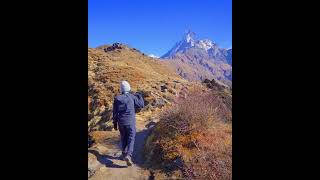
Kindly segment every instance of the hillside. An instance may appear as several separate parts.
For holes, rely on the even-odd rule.
[[[116,43],[112,45],[106,45],[95,48],[88,48],[88,96],[89,103],[88,116],[88,130],[104,130],[108,128],[106,122],[111,119],[112,102],[115,95],[119,93],[119,89],[120,81],[126,80],[132,85],[132,91],[142,91],[145,95],[146,103],[147,107],[144,109],[151,109],[162,106],[170,102],[176,96],[183,94],[183,89],[186,89],[189,84],[186,80],[181,79],[176,73],[165,66],[163,62],[154,59],[147,56],[135,49],[122,44]]]
[[[218,81],[206,79],[203,83],[197,82],[190,82],[182,78],[165,62],[148,56],[135,49],[118,43],[88,49],[88,135],[88,178],[92,180],[100,180],[106,177],[110,179],[162,179],[189,178],[200,179],[204,177],[208,179],[217,179],[212,176],[229,179],[230,175],[231,151],[231,139],[232,103],[231,89]],[[137,113],[137,132],[133,157],[134,167],[127,167],[124,161],[117,158],[121,153],[119,146],[119,132],[113,130],[111,121],[113,97],[119,93],[119,86],[122,79],[130,82],[133,92],[138,91],[143,93],[146,107]],[[202,161],[196,162],[192,161],[193,157],[207,158],[211,159],[209,163],[219,163],[206,170],[213,172],[208,174],[201,170],[199,163],[211,167],[211,164]],[[203,176],[197,176],[197,174],[202,172]],[[209,149],[209,153],[202,153]],[[215,156],[219,158],[210,158]]]
[[[195,33],[188,31],[182,39],[182,40],[176,43],[171,50],[161,57],[166,63],[182,77],[189,80],[197,81],[201,81],[205,79],[212,79],[214,78],[230,86],[232,85],[232,49],[226,49],[218,47],[218,45],[212,41],[208,39],[199,40],[195,38]]]

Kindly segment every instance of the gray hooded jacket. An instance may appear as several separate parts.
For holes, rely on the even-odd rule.
[[[144,100],[141,94],[137,93],[134,95],[130,93],[127,92],[120,95],[118,95],[114,98],[113,109],[113,121],[114,123],[118,123],[121,125],[135,125],[136,120],[135,115],[136,109],[145,107],[144,106]]]

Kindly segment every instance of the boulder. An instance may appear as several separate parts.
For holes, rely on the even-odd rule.
[[[228,86],[221,82],[217,80],[213,79],[211,81],[207,79],[206,78],[203,82],[207,87],[207,88],[211,89],[220,90],[229,89],[229,86]]]

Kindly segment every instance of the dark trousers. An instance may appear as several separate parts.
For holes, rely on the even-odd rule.
[[[122,151],[123,155],[127,155],[132,156],[133,151],[134,147],[135,136],[136,134],[136,129],[135,125],[123,125],[119,124],[119,128],[121,139]]]

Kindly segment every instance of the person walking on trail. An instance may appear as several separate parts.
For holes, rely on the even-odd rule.
[[[130,93],[131,88],[129,83],[126,81],[122,81],[120,87],[120,95],[118,95],[114,98],[113,107],[113,119],[114,129],[117,130],[119,129],[121,138],[122,150],[122,159],[126,161],[128,166],[133,165],[132,159],[132,155],[134,148],[134,144],[136,132],[136,121],[135,114],[136,110],[144,107],[144,100],[141,93],[134,94]]]

